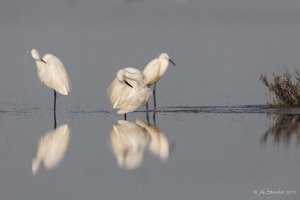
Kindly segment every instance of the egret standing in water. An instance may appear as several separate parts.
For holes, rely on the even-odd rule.
[[[146,66],[143,71],[143,73],[146,77],[146,81],[147,79],[146,85],[151,86],[149,85],[154,85],[153,89],[154,109],[155,111],[156,107],[156,84],[160,79],[166,72],[170,63],[175,66],[177,65],[172,61],[167,53],[161,53],[158,57],[149,62]],[[147,112],[148,110],[148,102],[146,106],[147,108]]]
[[[36,61],[37,69],[38,76],[43,83],[54,91],[54,113],[56,110],[56,92],[57,92],[63,95],[67,95],[70,93],[71,89],[71,84],[70,79],[61,60],[57,57],[54,55],[49,53],[44,55],[42,59],[39,53],[36,49],[32,49],[31,52],[32,58]]]
[[[119,70],[116,77],[107,89],[107,96],[113,108],[114,109],[118,109],[118,114],[125,114],[125,121],[126,119],[126,113],[132,112],[142,106],[146,104],[148,100],[152,93],[151,89],[148,88],[146,84],[146,78],[140,70],[133,68],[130,67]]]

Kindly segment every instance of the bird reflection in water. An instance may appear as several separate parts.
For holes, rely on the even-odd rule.
[[[70,138],[71,130],[68,124],[64,124],[57,127],[56,126],[56,115],[54,112],[54,129],[51,131],[42,136],[39,142],[36,156],[32,161],[32,173],[35,174],[39,171],[40,166],[43,162],[45,168],[49,170],[50,170],[58,166],[64,157],[69,143]]]
[[[116,156],[119,167],[129,169],[133,169],[139,166],[142,162],[145,150],[147,146],[150,139],[149,135],[147,133],[146,129],[143,128],[135,124],[135,123],[123,120],[118,120],[117,124],[113,125],[111,133],[111,145],[113,152]]]
[[[136,122],[137,125],[146,129],[148,134],[150,135],[149,150],[155,155],[159,156],[160,159],[164,161],[168,159],[169,155],[169,144],[168,140],[163,132],[162,132],[155,126],[151,124],[147,124],[142,121],[143,120],[137,119]]]
[[[121,168],[130,169],[134,169],[138,167],[142,164],[144,156],[145,151],[148,149],[155,155],[159,156],[161,160],[166,161],[169,156],[169,143],[167,138],[158,128],[153,125],[144,123],[141,119],[137,119],[135,123],[123,120],[118,120],[117,124],[113,125],[111,133],[111,144],[112,150],[117,160],[118,166]]]
[[[282,144],[286,146],[290,145],[293,139],[296,139],[296,145],[297,147],[300,141],[300,115],[289,114],[285,114],[283,115],[269,115],[272,121],[272,125],[270,127],[264,134],[261,138],[261,143],[265,144],[268,140],[268,138],[272,138],[273,143],[276,144]]]

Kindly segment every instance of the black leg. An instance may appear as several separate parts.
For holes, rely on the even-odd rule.
[[[127,119],[126,120],[127,116],[126,118],[126,112],[124,115],[125,122]]]
[[[154,111],[153,114],[153,118],[154,126],[156,126],[156,111]]]
[[[54,115],[54,129],[56,129],[57,125],[56,116],[56,112],[54,110],[53,114],[54,113],[53,117]]]
[[[154,84],[153,91],[153,99],[154,103],[153,101],[154,106],[153,111],[157,110],[156,109],[156,84]]]
[[[148,109],[149,106],[149,103],[147,101],[146,106],[146,113],[150,112],[149,111],[149,107]]]
[[[148,103],[147,101],[146,106],[146,115],[148,126],[150,124],[149,117]]]
[[[54,93],[54,102],[53,111],[56,112],[56,91],[54,90],[53,89]]]

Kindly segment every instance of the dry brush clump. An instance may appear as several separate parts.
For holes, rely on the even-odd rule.
[[[268,80],[266,75],[261,75],[260,79],[268,89],[270,94],[270,100],[268,100],[267,104],[272,107],[299,107],[300,105],[300,76],[298,72],[299,71],[295,71],[296,76],[293,79],[288,71],[284,71],[286,72],[280,75],[273,74],[272,80]]]

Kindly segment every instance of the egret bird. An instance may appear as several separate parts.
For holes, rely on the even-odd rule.
[[[153,90],[154,110],[156,109],[156,84],[160,79],[166,72],[169,65],[169,61],[172,65],[176,66],[176,64],[172,61],[167,53],[161,53],[158,57],[149,62],[146,66],[143,71],[143,73],[146,77],[147,82],[145,84],[149,86],[154,85]],[[147,108],[147,112],[148,110],[148,102],[146,106]]]
[[[118,114],[125,114],[125,121],[126,119],[126,113],[132,112],[142,106],[146,104],[149,98],[152,94],[152,91],[146,85],[146,78],[140,70],[133,68],[130,67],[119,70],[116,77],[107,89],[107,96],[113,108],[114,109],[118,109]]]
[[[135,123],[123,120],[118,120],[117,124],[113,125],[111,132],[111,145],[113,152],[116,157],[119,167],[129,169],[133,169],[137,167],[142,163],[144,155],[145,150],[149,142],[150,138],[145,128],[143,128],[135,124]]]
[[[54,105],[53,110],[56,111],[56,92],[57,92],[63,95],[67,95],[70,93],[71,89],[71,84],[70,79],[61,60],[57,57],[54,55],[49,53],[44,55],[42,59],[39,53],[36,49],[32,49],[31,52],[32,57],[36,62],[37,69],[37,73],[39,78],[43,83],[54,91]]]
[[[71,130],[68,124],[64,124],[56,128],[52,131],[48,132],[43,136],[41,138],[39,143],[37,152],[36,156],[32,161],[32,173],[35,174],[37,173],[42,162],[44,164],[45,168],[49,169],[53,169],[55,167],[59,165],[65,154],[68,146]]]

